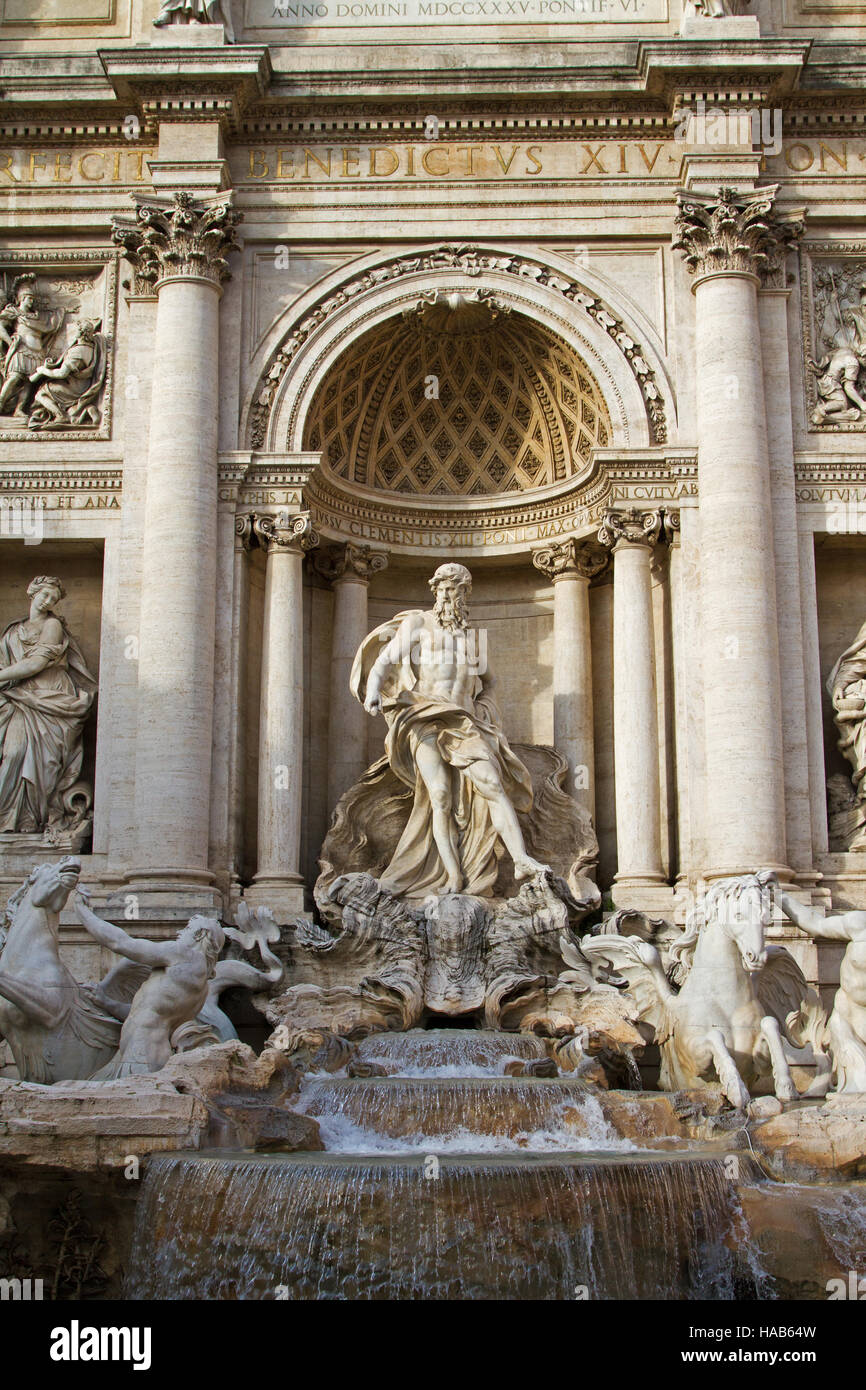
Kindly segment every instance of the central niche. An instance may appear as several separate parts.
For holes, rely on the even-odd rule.
[[[542,488],[584,471],[594,448],[608,445],[612,431],[600,387],[584,362],[561,338],[521,314],[513,313],[484,292],[429,295],[414,308],[363,335],[341,355],[318,390],[306,422],[304,449],[323,453],[332,472],[349,481],[394,494],[477,497]]]

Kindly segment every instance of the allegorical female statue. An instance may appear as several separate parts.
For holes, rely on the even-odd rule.
[[[842,653],[829,675],[826,686],[831,698],[839,736],[838,747],[853,769],[852,780],[858,804],[866,802],[866,692],[866,622],[861,627],[853,643]]]
[[[0,637],[0,832],[34,833],[68,829],[80,816],[71,799],[81,772],[83,727],[93,700],[97,683],[86,665],[83,653],[55,608],[66,592],[58,578],[39,575],[26,589],[31,602],[28,618],[11,623]]]

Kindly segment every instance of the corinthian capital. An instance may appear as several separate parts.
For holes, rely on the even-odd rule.
[[[232,208],[226,196],[196,202],[188,192],[175,193],[172,203],[153,200],[138,200],[134,222],[125,218],[114,218],[112,236],[134,268],[136,293],[153,292],[162,280],[176,277],[203,278],[219,286],[229,277],[227,254],[239,248],[234,231],[244,215]]]
[[[661,513],[657,511],[642,511],[636,508],[628,508],[617,511],[610,511],[605,513],[603,524],[598,533],[598,540],[601,545],[609,549],[615,549],[620,545],[641,545],[653,548],[660,536],[662,522]]]
[[[752,274],[762,279],[779,271],[788,250],[802,233],[804,220],[797,216],[781,217],[772,211],[778,185],[756,190],[743,191],[722,187],[717,194],[679,192],[674,247],[682,252],[688,269],[699,279],[720,272]]]
[[[289,552],[302,553],[316,547],[319,542],[319,537],[312,527],[309,513],[293,514],[281,512],[277,514],[252,515],[252,528],[260,546],[269,553],[274,552],[282,553]]]
[[[565,577],[578,577],[588,581],[601,573],[608,561],[608,556],[605,550],[594,541],[579,542],[573,538],[566,541],[537,549],[532,554],[532,564],[553,582]]]
[[[348,544],[341,547],[318,553],[314,562],[317,572],[324,578],[333,584],[339,581],[368,583],[373,574],[383,571],[388,566],[388,557],[384,552],[372,550],[369,545],[359,546]]]

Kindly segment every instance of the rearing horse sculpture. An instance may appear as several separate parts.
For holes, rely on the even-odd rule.
[[[38,865],[10,899],[7,908],[7,935],[0,954],[0,1032],[11,1048],[21,1080],[46,1084],[65,1079],[86,1079],[110,1060],[118,1045],[122,1022],[129,1010],[129,1002],[148,970],[127,962],[111,970],[97,986],[80,984],[60,959],[58,931],[59,916],[79,878],[80,860],[69,856],[58,862]]]
[[[693,913],[683,937],[670,951],[679,968],[688,971],[678,992],[669,982],[655,946],[635,937],[601,935],[581,941],[581,952],[590,959],[608,960],[624,977],[638,1004],[639,1018],[654,1027],[662,1058],[659,1084],[663,1090],[702,1088],[716,1077],[732,1106],[745,1109],[753,1086],[771,1073],[776,1097],[784,1102],[798,1098],[788,1062],[815,1063],[819,1073],[807,1094],[823,1094],[829,1083],[829,1060],[819,1048],[813,1049],[823,1033],[824,1014],[793,958],[783,948],[766,945],[765,930],[771,920],[767,874],[717,880],[706,893],[702,909]]]

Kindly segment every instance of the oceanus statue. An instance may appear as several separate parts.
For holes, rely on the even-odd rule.
[[[452,563],[439,566],[429,583],[436,599],[432,610],[406,610],[370,633],[357,653],[350,678],[350,689],[371,716],[383,712],[388,728],[385,749],[391,769],[414,796],[411,815],[381,882],[390,892],[423,898],[429,894],[459,893],[488,896],[496,879],[499,859],[504,849],[514,862],[515,879],[528,879],[551,868],[529,856],[517,814],[532,807],[531,775],[507,742],[492,692],[493,679],[480,650],[479,633],[468,626],[467,600],[473,583],[466,567]]]

